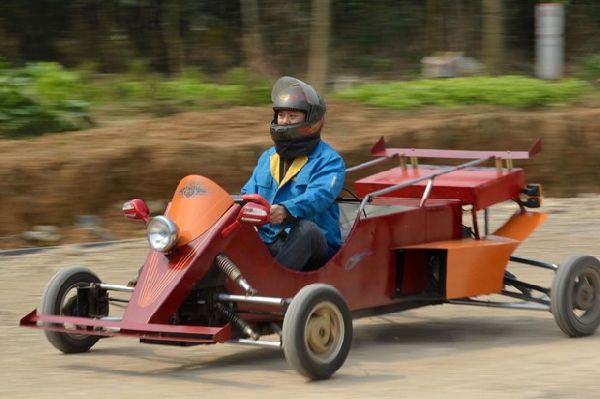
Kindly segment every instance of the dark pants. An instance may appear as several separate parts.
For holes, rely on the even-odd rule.
[[[326,263],[329,258],[329,248],[324,236],[316,224],[307,220],[299,220],[297,224],[291,229],[288,237],[280,237],[274,242],[268,245],[269,250],[272,255],[281,265],[294,270],[314,270]]]

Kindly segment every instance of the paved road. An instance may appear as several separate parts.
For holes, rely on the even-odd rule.
[[[123,283],[130,279],[144,258],[146,250],[143,242],[130,242],[109,248],[90,248],[64,247],[32,255],[0,258],[0,354],[0,398],[92,397],[133,398],[137,397],[184,398],[190,397],[297,398],[363,398],[367,397],[422,398],[599,398],[600,392],[600,333],[583,339],[568,339],[556,325],[551,314],[545,312],[525,311],[444,305],[355,321],[355,335],[351,352],[344,366],[330,381],[308,382],[289,367],[280,351],[226,344],[213,346],[184,348],[143,345],[132,339],[109,339],[99,342],[90,353],[79,355],[62,355],[47,343],[42,331],[17,328],[19,317],[36,307],[46,281],[62,266],[84,264],[94,269],[106,282]],[[569,254],[587,253],[600,257],[600,197],[565,200],[546,200],[545,210],[551,214],[548,222],[519,249],[518,254],[560,263]],[[511,270],[521,278],[549,285],[553,272],[512,265]],[[508,210],[500,206],[492,215],[492,225]]]

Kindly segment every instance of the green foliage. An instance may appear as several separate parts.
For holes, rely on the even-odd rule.
[[[90,109],[102,109],[112,117],[116,114],[149,113],[159,116],[189,110],[234,105],[266,104],[270,99],[270,85],[252,78],[242,69],[231,70],[223,75],[224,84],[210,83],[200,71],[189,70],[170,78],[151,72],[144,61],[132,61],[126,74],[100,75],[94,73],[94,66],[90,64],[77,71],[69,71],[54,63],[35,63],[19,69],[10,69],[7,64],[0,62],[0,137],[21,137],[34,136],[45,133],[86,128],[91,126]]]
[[[22,137],[38,135],[43,133],[86,128],[91,126],[90,109],[102,108],[111,114],[148,112],[158,116],[182,111],[236,105],[251,105],[268,103],[270,99],[270,84],[256,79],[242,69],[229,70],[221,76],[221,83],[209,82],[204,74],[193,69],[169,78],[150,72],[146,63],[137,61],[130,64],[128,73],[119,75],[99,75],[94,73],[92,65],[77,72],[66,70],[56,63],[35,63],[20,69],[11,69],[0,61],[0,137]],[[568,80],[552,83],[520,76],[499,77],[477,77],[362,85],[335,93],[338,98],[360,101],[368,104],[403,109],[411,109],[426,105],[443,106],[462,106],[474,104],[489,104],[516,107],[533,107],[573,101],[590,88],[581,80]],[[590,58],[585,63],[588,76],[595,79],[600,75],[600,58]]]
[[[223,74],[221,79],[224,84],[233,85],[238,87],[239,94],[237,98],[237,104],[242,105],[255,105],[264,104],[270,102],[271,88],[271,83],[264,81],[249,74],[247,70],[243,68],[232,68]]]
[[[91,126],[88,110],[89,104],[85,99],[89,96],[89,92],[77,73],[66,71],[59,65],[54,63],[36,63],[17,70],[11,70],[5,66],[0,69],[0,137],[20,137],[37,135],[48,132],[54,132],[68,130],[75,130]]]
[[[170,78],[166,78],[160,75],[148,72],[138,65],[134,67],[135,73],[130,72],[126,75],[116,75],[109,84],[102,85],[104,92],[99,98],[103,102],[121,103],[121,109],[128,109],[135,112],[148,112],[158,115],[169,114],[188,110],[217,107],[231,105],[250,105],[267,103],[270,99],[270,84],[257,81],[248,76],[242,68],[229,71],[223,75],[222,83],[207,82],[206,77],[201,72],[189,70]]]
[[[422,80],[407,82],[397,82],[361,85],[350,89],[340,91],[335,94],[337,98],[359,101],[372,105],[388,107],[399,109],[411,109],[426,105],[439,106],[463,106],[475,104],[488,104],[521,108],[526,107],[546,106],[552,104],[570,102],[576,99],[588,90],[588,85],[581,81],[572,79],[559,82],[549,82],[521,76],[504,76],[502,77],[481,77],[459,78],[440,80]]]
[[[587,80],[596,82],[600,82],[600,54],[595,54],[582,58],[579,63],[579,73],[582,78]]]

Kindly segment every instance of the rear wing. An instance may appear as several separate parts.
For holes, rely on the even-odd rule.
[[[479,151],[395,148],[386,148],[384,140],[382,138],[372,147],[371,154],[380,157],[348,169],[347,172],[361,170],[391,158],[399,158],[401,168],[395,168],[355,181],[356,192],[362,196],[361,209],[375,197],[383,196],[421,198],[419,205],[422,208],[430,197],[440,199],[459,199],[464,204],[473,204],[475,209],[483,209],[494,203],[509,199],[517,199],[524,186],[524,175],[521,169],[513,169],[513,159],[528,159],[541,151],[541,140],[537,140],[528,151]],[[427,158],[458,159],[471,159],[467,162],[456,166],[430,166],[418,167],[418,157]],[[495,161],[496,168],[474,168],[490,161]],[[412,170],[408,171],[407,160],[411,160]],[[434,185],[434,180],[438,180],[439,184]]]
[[[346,170],[347,173],[361,170],[395,157],[400,158],[400,163],[404,170],[407,166],[407,160],[410,160],[411,166],[418,167],[418,158],[459,159],[481,160],[495,159],[497,169],[502,169],[502,162],[504,159],[507,169],[511,170],[513,167],[513,160],[529,159],[541,151],[542,147],[541,142],[541,138],[535,141],[528,151],[482,151],[460,150],[426,149],[404,148],[387,148],[383,136],[371,148],[370,153],[380,158],[357,165]]]

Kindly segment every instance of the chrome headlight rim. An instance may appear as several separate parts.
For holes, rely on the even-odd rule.
[[[160,252],[167,252],[174,248],[178,240],[179,236],[177,225],[173,221],[163,215],[153,217],[148,221],[147,228],[147,237],[150,247],[154,250]]]

